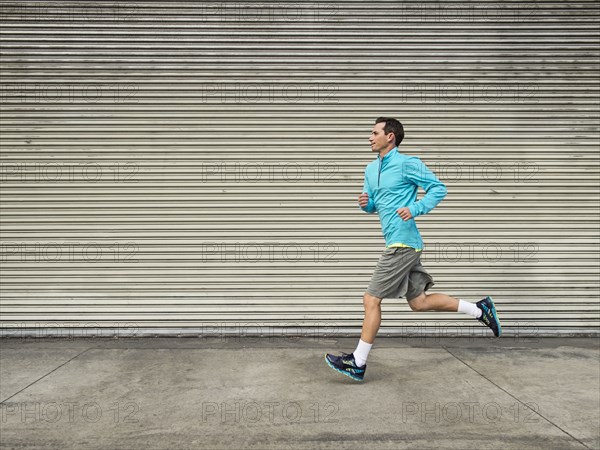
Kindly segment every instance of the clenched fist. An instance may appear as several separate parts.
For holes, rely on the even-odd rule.
[[[410,220],[412,217],[412,215],[408,207],[398,208],[397,212],[404,222],[405,221]]]
[[[359,205],[363,208],[367,206],[369,201],[369,197],[367,193],[363,193],[358,196],[358,201]]]

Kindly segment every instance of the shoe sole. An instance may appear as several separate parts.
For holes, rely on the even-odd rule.
[[[495,305],[491,297],[489,295],[487,298],[491,304],[491,308],[493,316],[497,324],[498,328],[498,336],[496,337],[500,337],[502,334],[502,328],[499,319],[498,319],[496,310]]]
[[[328,359],[326,353],[325,355],[325,360],[328,366],[337,372],[346,376],[354,380],[354,381],[358,381],[360,382],[364,381],[363,379],[355,377],[349,373],[339,369],[333,365],[331,363]]]

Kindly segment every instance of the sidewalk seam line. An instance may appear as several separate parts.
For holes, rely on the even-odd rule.
[[[89,350],[96,347],[87,348],[55,368],[49,372],[43,375],[20,390],[12,395],[1,401],[0,400],[0,405],[4,403],[20,393],[27,389],[34,384],[51,374],[62,367]]]
[[[442,346],[449,354],[493,385],[520,403],[525,407],[570,437],[579,443],[587,449],[591,450],[591,448],[562,428],[544,416],[540,413],[531,408],[525,403],[509,392],[491,380],[483,374],[471,366],[453,353],[444,346]]]

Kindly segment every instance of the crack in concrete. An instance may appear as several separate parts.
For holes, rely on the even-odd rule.
[[[547,422],[555,427],[565,434],[569,436],[574,440],[580,444],[585,448],[590,450],[592,449],[582,442],[582,441],[571,434],[537,411],[533,409],[528,405],[502,387],[474,368],[466,362],[457,356],[449,350],[444,346],[441,347],[456,359],[483,378],[496,387],[517,401],[521,404],[526,408],[534,413],[543,419]]]
[[[84,350],[50,371],[29,384],[20,390],[1,401],[0,400],[0,405],[11,399],[31,386],[59,369],[75,359],[80,356],[84,353],[93,348],[91,347]]]

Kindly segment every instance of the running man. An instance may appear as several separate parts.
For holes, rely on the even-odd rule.
[[[360,340],[354,352],[337,356],[326,353],[325,360],[331,368],[355,380],[362,381],[365,374],[367,358],[373,344],[381,322],[381,302],[383,298],[406,298],[412,311],[457,311],[470,315],[489,327],[497,338],[501,335],[501,328],[492,299],[488,296],[475,303],[462,300],[441,293],[425,294],[434,284],[433,279],[420,263],[423,242],[414,219],[431,211],[447,194],[447,188],[426,166],[419,158],[405,155],[399,152],[398,147],[405,136],[402,124],[397,119],[381,117],[376,120],[369,140],[372,151],[378,153],[378,157],[366,166],[363,192],[358,197],[358,203],[361,209],[368,213],[378,213],[386,245],[385,249],[379,260],[363,299],[365,313]],[[425,190],[425,195],[417,202],[418,186]]]

